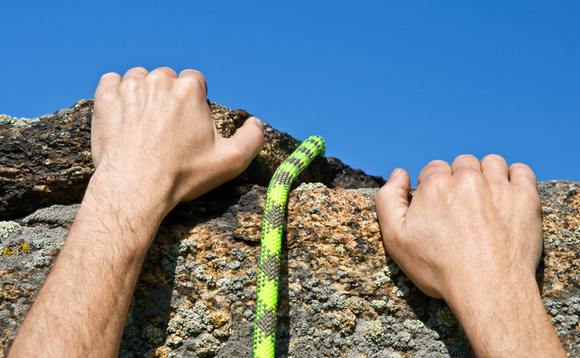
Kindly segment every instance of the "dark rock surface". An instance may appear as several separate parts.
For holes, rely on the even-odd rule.
[[[94,170],[90,150],[90,129],[93,105],[93,100],[80,100],[72,107],[32,120],[27,124],[12,123],[8,121],[0,121],[0,205],[0,218],[10,218],[25,215],[38,208],[54,204],[66,204],[80,202],[91,175]],[[236,185],[251,183],[267,186],[270,178],[277,166],[301,143],[285,133],[278,131],[266,124],[266,142],[264,150],[257,156],[248,169],[235,180]],[[297,183],[317,181],[335,188],[379,187],[385,181],[380,177],[367,175],[362,171],[353,169],[335,158],[319,158],[297,179]],[[211,102],[212,114],[219,132],[226,137],[230,136],[251,116],[245,110],[231,110]]]
[[[367,186],[378,187],[382,180],[351,169],[337,160],[326,158],[302,178],[302,182],[321,181],[327,185],[302,185],[289,195],[287,229],[284,237],[277,339],[277,357],[473,357],[461,328],[443,301],[430,298],[421,293],[384,252],[373,201],[375,189],[337,189]],[[250,357],[256,294],[256,273],[262,211],[268,179],[275,167],[299,143],[287,135],[271,129],[265,149],[247,171],[237,179],[190,203],[180,204],[164,221],[148,253],[127,319],[120,352],[120,357]],[[56,192],[60,186],[78,187],[79,196],[66,205],[49,191],[30,191],[42,179],[34,179],[33,163],[19,166],[21,173],[4,177],[0,200],[16,202],[17,193],[31,199],[36,192],[41,204],[23,204],[17,210],[8,205],[1,210],[12,219],[0,222],[0,357],[5,357],[25,315],[62,246],[84,190],[89,175],[70,176],[71,185],[59,179],[51,182]],[[580,232],[580,183],[565,181],[540,182],[538,188],[543,202],[544,256],[537,277],[547,311],[570,357],[580,357],[580,290],[578,279]],[[216,123],[224,135],[233,134],[224,129],[238,126],[247,113],[213,105],[214,118],[226,118]],[[90,162],[78,161],[67,165],[86,168],[89,174]],[[63,166],[52,167],[53,173],[64,170],[66,161],[54,159]],[[80,114],[87,105],[85,100],[75,112]],[[2,135],[15,128],[0,127]],[[30,177],[22,174],[30,169]]]

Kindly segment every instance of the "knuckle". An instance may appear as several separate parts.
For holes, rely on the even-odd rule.
[[[534,173],[528,165],[521,163],[515,163],[511,165],[510,168],[513,171],[520,171],[524,173],[527,173],[534,176],[535,178],[535,174]]]
[[[483,178],[483,177],[482,173],[478,170],[473,168],[464,168],[455,173],[461,180],[472,182],[475,182]]]
[[[437,186],[437,187],[442,186],[446,184],[449,178],[449,176],[444,173],[440,172],[434,172],[430,174],[422,181],[421,185],[422,184],[427,183],[430,185]]]
[[[433,160],[429,162],[427,166],[429,167],[438,166],[449,166],[449,163],[445,161],[441,160]]]
[[[486,155],[481,161],[481,163],[489,161],[494,162],[500,162],[505,161],[503,157],[499,155],[495,154],[488,154],[490,155]]]
[[[132,91],[134,91],[138,89],[140,85],[140,81],[132,77],[130,77],[128,78],[123,80],[121,84],[123,87],[128,89]]]
[[[463,154],[456,157],[455,161],[459,163],[474,161],[480,162],[479,161],[474,155],[468,154]]]

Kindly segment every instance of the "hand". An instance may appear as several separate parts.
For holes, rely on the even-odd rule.
[[[375,198],[377,211],[386,250],[419,289],[432,297],[445,299],[463,326],[478,356],[525,356],[524,344],[529,350],[535,345],[527,341],[541,342],[549,349],[560,345],[543,307],[535,279],[535,271],[541,257],[542,245],[541,202],[537,193],[535,175],[525,164],[513,164],[509,169],[503,157],[495,155],[486,156],[480,163],[473,155],[458,156],[451,165],[442,161],[432,161],[420,172],[417,190],[410,204],[407,199],[410,188],[409,174],[397,168]],[[495,342],[503,347],[496,350]],[[535,357],[542,349],[533,351]],[[541,337],[548,337],[543,343]]]
[[[117,191],[135,194],[135,197],[149,197],[157,193],[166,213],[180,201],[192,200],[240,174],[261,149],[264,143],[262,122],[252,117],[230,138],[223,138],[218,134],[206,100],[207,90],[205,79],[201,73],[193,70],[183,70],[179,76],[170,68],[159,68],[149,73],[144,68],[132,68],[121,78],[116,72],[103,75],[96,91],[91,137],[93,158],[96,168],[96,175],[100,183],[108,183]]]
[[[103,76],[96,91],[91,138],[93,159],[96,168],[63,248],[20,329],[8,357],[117,357],[126,316],[145,255],[163,218],[178,202],[195,198],[240,174],[261,149],[264,141],[261,121],[251,117],[231,138],[223,138],[217,133],[206,99],[207,90],[204,77],[198,71],[184,70],[179,77],[170,68],[161,68],[148,73],[144,68],[135,68],[128,71],[123,78],[113,72]]]

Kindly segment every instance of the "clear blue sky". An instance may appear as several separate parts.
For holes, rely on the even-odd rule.
[[[0,113],[21,117],[36,117],[73,105],[76,100],[92,98],[101,74],[112,71],[122,74],[131,67],[142,66],[149,70],[166,65],[180,71],[190,67],[201,71],[207,77],[210,99],[233,109],[242,108],[300,140],[317,133],[327,140],[327,154],[370,174],[388,176],[396,166],[409,170],[414,184],[421,168],[433,159],[453,160],[457,154],[470,153],[480,158],[492,152],[504,156],[509,163],[523,162],[533,167],[539,180],[560,179],[580,180],[580,1],[242,1],[3,1],[0,7]]]

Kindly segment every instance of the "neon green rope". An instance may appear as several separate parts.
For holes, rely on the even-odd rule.
[[[261,241],[260,257],[258,267],[256,318],[254,328],[254,337],[253,350],[255,358],[273,358],[275,351],[275,342],[277,315],[278,286],[280,263],[281,244],[284,224],[284,215],[288,194],[293,181],[310,163],[318,155],[323,156],[325,151],[325,142],[320,136],[312,136],[307,139],[278,167],[270,182],[264,207]]]

